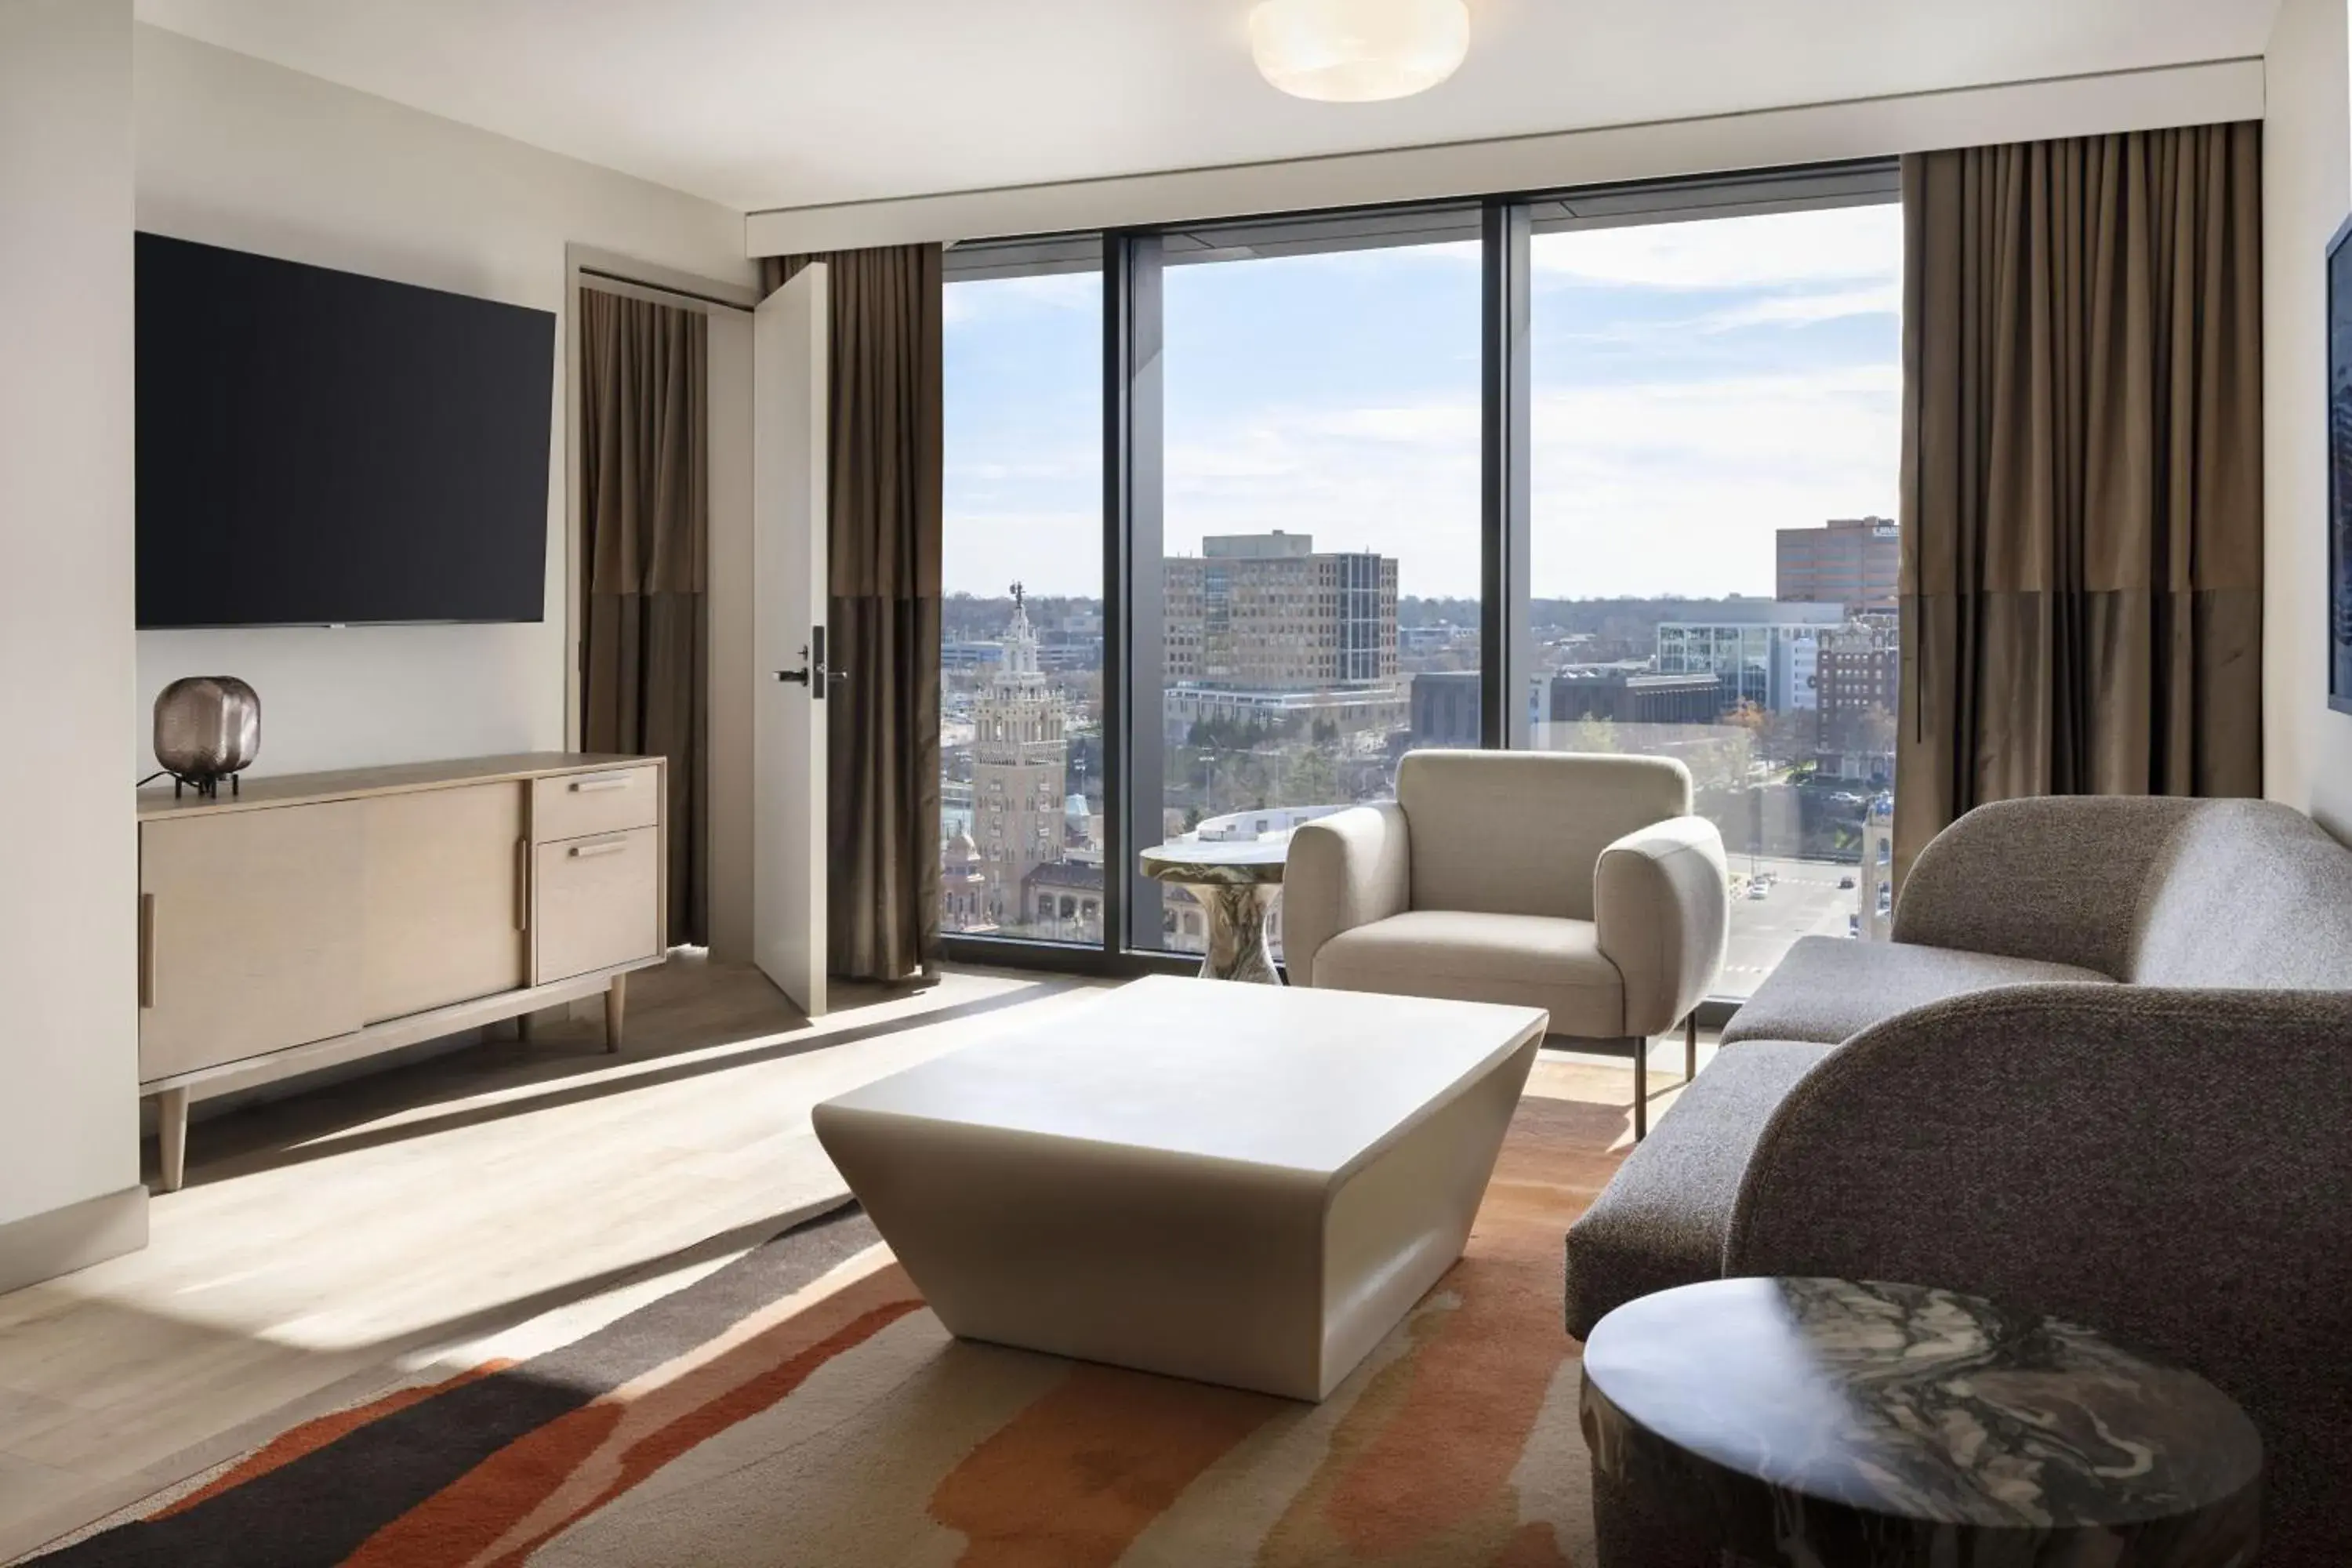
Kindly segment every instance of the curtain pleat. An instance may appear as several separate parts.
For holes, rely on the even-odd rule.
[[[2261,793],[2262,383],[2259,124],[2243,123],[1932,153],[1904,159],[1905,229],[1902,623],[1905,716],[1898,749],[1895,834],[1898,868],[1957,816],[1987,800],[2068,793],[2252,795]]]
[[[939,935],[940,562],[942,528],[942,286],[940,247],[932,244],[763,260],[763,285],[776,289],[813,260],[826,262],[829,296],[829,558],[832,664],[850,678],[832,691],[829,725],[829,968],[845,977],[896,982],[935,972]]]
[[[701,313],[585,289],[580,294],[584,644],[582,743],[590,751],[663,756],[667,760],[669,930],[673,941],[700,946],[708,942],[707,830],[708,721],[706,566],[708,531],[707,321]]]

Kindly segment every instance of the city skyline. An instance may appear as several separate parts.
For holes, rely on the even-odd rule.
[[[1900,212],[1874,206],[1541,236],[1535,241],[1535,594],[1549,598],[1764,596],[1771,591],[1775,529],[1894,510],[1899,379]],[[1202,533],[1311,531],[1324,549],[1377,551],[1402,563],[1399,592],[1413,598],[1475,595],[1477,523],[1475,247],[1444,246],[1171,268],[1167,554],[1196,553]],[[982,595],[1019,574],[1042,596],[1099,595],[1099,277],[1067,274],[953,286],[949,289],[946,586]]]

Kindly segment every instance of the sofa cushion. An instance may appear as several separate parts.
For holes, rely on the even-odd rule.
[[[2285,990],[2352,990],[2352,853],[2300,812],[2273,802],[2210,799],[2192,803],[2164,843],[2139,911],[2126,977],[2137,984],[2184,988],[2254,988]]]
[[[1414,910],[1346,931],[1328,941],[1316,956],[1314,980],[1317,987],[1532,1006],[1548,1010],[1553,1033],[1592,1038],[1614,1038],[1623,1035],[1624,1000],[1620,972],[1598,949],[1593,923],[1584,921],[1452,910]]]
[[[2072,965],[1914,944],[1816,936],[1802,938],[1726,1026],[1721,1037],[1725,1045],[1760,1039],[1803,1040],[1834,1044],[1898,1014],[1937,1000],[2005,985],[2046,983],[2116,984],[2108,975]]]
[[[1580,1341],[1611,1309],[1645,1294],[1720,1277],[1724,1242],[1749,1156],[1774,1109],[1802,1077],[1839,1047],[1818,1043],[1756,1040],[1717,1054],[1629,1155],[1597,1201],[1567,1232],[1567,1327]]]

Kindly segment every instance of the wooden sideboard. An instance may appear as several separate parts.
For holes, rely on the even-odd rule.
[[[152,788],[140,793],[139,1008],[141,1094],[158,1099],[163,1190],[181,1186],[190,1101],[457,1033],[604,992],[607,1049],[620,1049],[627,973],[661,962],[667,944],[666,765],[660,758],[535,753],[252,780],[214,800]]]

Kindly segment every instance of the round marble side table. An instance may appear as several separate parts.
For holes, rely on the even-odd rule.
[[[2124,1351],[2091,1331],[1940,1289],[1833,1279],[1733,1279],[1672,1289],[1630,1302],[1601,1320],[1584,1348],[1581,1422],[1592,1459],[1595,1521],[1602,1568],[2242,1568],[2255,1557],[2262,1447],[2252,1425],[2228,1397],[2195,1373]]]
[[[1286,838],[1227,842],[1183,841],[1164,844],[1143,850],[1139,858],[1145,874],[1161,882],[1185,887],[1203,907],[1208,951],[1200,973],[1202,978],[1277,984],[1283,984],[1268,943],[1267,913],[1282,884],[1288,846]]]

